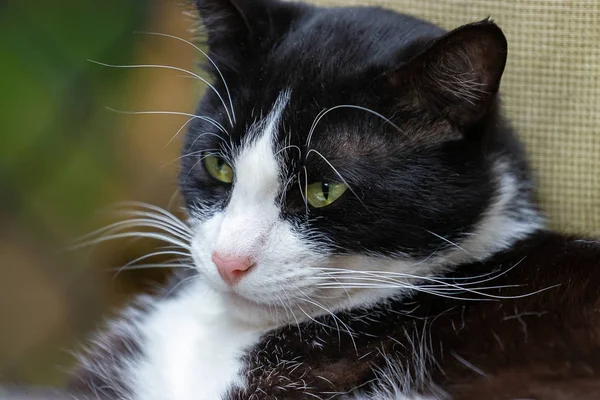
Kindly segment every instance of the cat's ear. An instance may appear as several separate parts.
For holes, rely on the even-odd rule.
[[[488,20],[462,26],[448,33],[436,40],[427,48],[389,77],[394,85],[401,86],[412,97],[419,105],[447,118],[458,125],[467,125],[475,123],[488,111],[495,100],[507,57],[507,41],[501,29],[494,23]]]
[[[202,26],[207,36],[207,43],[211,54],[224,61],[232,61],[232,59],[247,59],[275,43],[285,32],[289,27],[297,11],[295,6],[278,0],[194,0]]]

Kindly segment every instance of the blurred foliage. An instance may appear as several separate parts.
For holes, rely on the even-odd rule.
[[[57,207],[54,211],[60,213],[63,222],[76,223],[91,207],[98,206],[106,199],[102,191],[114,172],[114,160],[109,149],[115,138],[113,128],[116,119],[104,110],[103,105],[114,103],[125,75],[119,77],[111,70],[94,68],[86,59],[120,58],[127,63],[131,57],[134,37],[131,32],[142,28],[149,8],[147,1],[129,1],[113,0],[98,2],[64,1],[59,8],[52,2],[11,2],[1,17],[0,49],[3,61],[0,65],[1,87],[6,103],[3,109],[4,134],[0,136],[0,167],[3,190],[2,207],[14,213],[28,213],[33,209],[39,210],[49,203]]]
[[[108,112],[106,107],[135,110],[191,111],[199,91],[192,81],[163,70],[113,69],[90,63],[88,59],[114,64],[154,63],[192,68],[194,53],[190,46],[164,38],[135,34],[137,30],[169,33],[189,39],[189,20],[184,17],[179,2],[166,0],[106,0],[99,2],[68,0],[54,1],[0,0],[0,87],[3,130],[0,136],[0,326],[0,383],[61,385],[73,360],[71,353],[101,322],[110,308],[118,306],[142,285],[162,279],[162,274],[128,273],[114,278],[113,268],[150,251],[157,244],[144,242],[113,243],[84,252],[63,252],[72,239],[107,222],[105,218],[92,218],[99,210],[117,201],[140,200],[166,207],[176,191],[176,163],[171,163],[178,155],[178,142],[164,146],[186,119],[169,116],[131,116]]]

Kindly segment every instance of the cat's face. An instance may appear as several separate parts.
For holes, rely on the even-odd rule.
[[[496,153],[497,120],[494,103],[506,56],[506,44],[500,29],[488,22],[463,27],[446,35],[430,24],[380,9],[322,9],[269,1],[196,1],[208,33],[215,91],[208,89],[187,134],[182,161],[181,184],[195,235],[192,245],[195,264],[213,287],[224,292],[242,314],[255,316],[257,311],[284,320],[377,301],[407,291],[416,276],[428,276],[457,263],[484,257],[507,243],[523,229],[510,224],[509,202],[517,197],[518,185],[501,156]]]

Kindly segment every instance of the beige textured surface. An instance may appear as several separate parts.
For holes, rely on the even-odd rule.
[[[501,89],[505,111],[526,144],[537,177],[542,206],[554,228],[567,231],[600,235],[600,0],[580,1],[548,0],[544,1],[524,0],[384,0],[378,1],[322,0],[317,3],[333,5],[370,4],[381,5],[429,20],[448,29],[490,16],[502,27],[509,41],[509,60]]]

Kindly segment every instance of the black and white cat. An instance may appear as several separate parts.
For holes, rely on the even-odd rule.
[[[526,161],[508,123],[500,116],[497,93],[507,56],[507,43],[501,30],[490,20],[466,25],[447,33],[430,23],[383,9],[370,7],[326,8],[274,0],[195,0],[210,46],[206,67],[215,80],[201,102],[188,131],[183,151],[180,181],[189,214],[187,225],[162,212],[142,212],[192,255],[194,269],[178,277],[166,296],[145,296],[108,327],[82,361],[81,387],[111,399],[136,400],[265,399],[377,399],[545,397],[534,390],[542,378],[578,376],[567,364],[597,379],[599,370],[596,320],[585,313],[597,304],[600,246],[547,232],[535,202]],[[581,330],[569,335],[570,321]]]

